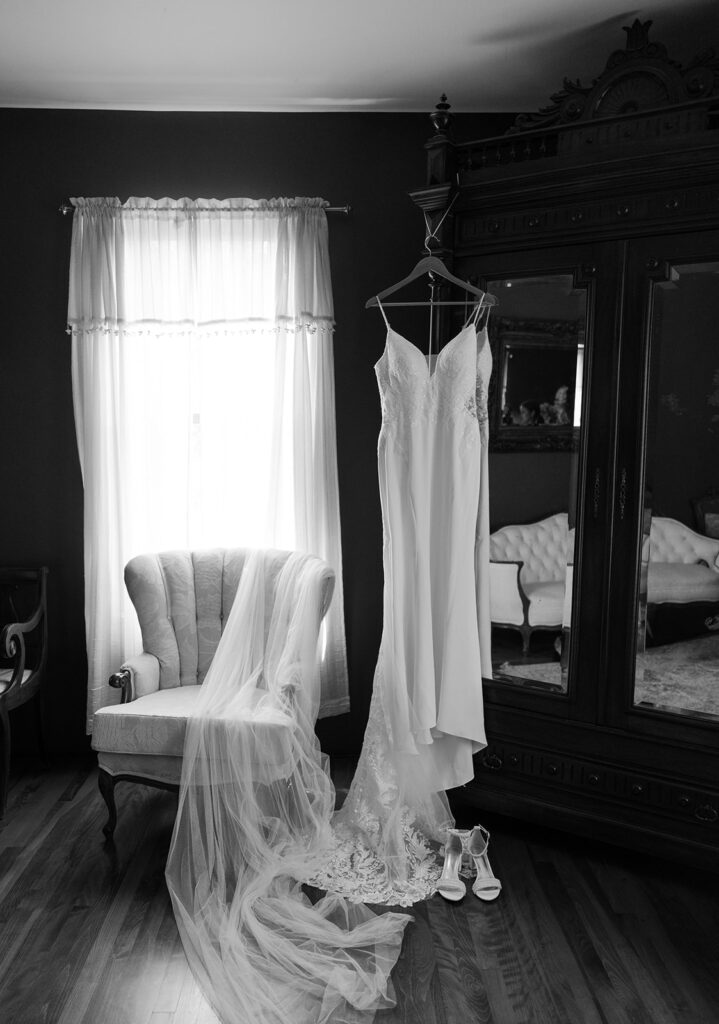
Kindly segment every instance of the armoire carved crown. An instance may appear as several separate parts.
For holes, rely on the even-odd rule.
[[[653,148],[684,147],[687,138],[719,130],[719,57],[711,47],[691,60],[686,68],[669,56],[666,46],[649,40],[650,21],[640,22],[637,18],[631,26],[625,26],[627,49],[613,51],[600,75],[588,85],[564,77],[562,88],[550,96],[550,104],[533,113],[520,114],[504,135],[479,141],[457,144],[453,141],[451,105],[444,94],[430,117],[435,133],[427,143],[427,186],[435,186],[497,167],[511,173],[526,163],[557,159],[577,164],[594,162],[599,150],[603,156],[619,149],[624,156],[633,147],[647,151]]]

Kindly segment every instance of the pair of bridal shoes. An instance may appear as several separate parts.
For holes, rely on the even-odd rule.
[[[476,876],[472,886],[472,891],[478,899],[489,902],[497,899],[502,887],[501,883],[493,874],[487,854],[489,839],[489,832],[479,825],[470,830],[448,829],[444,855],[444,863],[442,873],[437,883],[437,890],[447,901],[458,902],[466,893],[466,883],[459,877],[463,861],[468,862],[470,869],[473,862]]]

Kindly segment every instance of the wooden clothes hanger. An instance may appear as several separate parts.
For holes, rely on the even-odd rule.
[[[480,307],[487,307],[497,305],[496,297],[457,277],[451,273],[441,259],[435,256],[426,256],[421,259],[407,276],[367,300],[365,308],[373,307],[378,305],[378,301],[392,294],[411,282],[425,274],[438,275],[451,283],[480,298]],[[466,301],[436,301],[432,298],[424,301],[387,302],[386,306],[431,306],[438,305],[447,306],[466,305]]]

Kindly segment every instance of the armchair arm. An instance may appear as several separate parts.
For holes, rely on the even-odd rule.
[[[127,703],[133,699],[132,690],[132,676],[128,669],[122,669],[117,672],[112,674],[109,678],[108,683],[110,687],[117,688],[122,690],[121,699],[121,703]]]
[[[160,668],[158,659],[145,651],[140,654],[127,660],[118,671],[111,676],[108,680],[110,687],[122,689],[121,703],[127,703],[137,698],[157,691],[159,687]]]
[[[529,599],[523,587],[520,576],[524,564],[523,560],[490,560],[490,604],[492,621],[498,624],[502,623],[519,625],[528,623]]]

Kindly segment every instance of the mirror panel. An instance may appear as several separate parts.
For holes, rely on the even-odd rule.
[[[585,384],[586,287],[576,286],[573,273],[554,273],[487,280],[487,289],[499,297],[499,315],[490,319],[489,333],[495,363],[489,398],[490,434],[489,474],[490,486],[490,600],[492,623],[492,659],[494,680],[515,686],[566,694],[571,641],[576,511],[583,396]]]
[[[715,334],[719,317],[719,260],[669,265],[666,280],[652,283],[645,449],[644,502],[641,531],[634,704],[689,716],[719,716],[719,441],[719,345]]]

